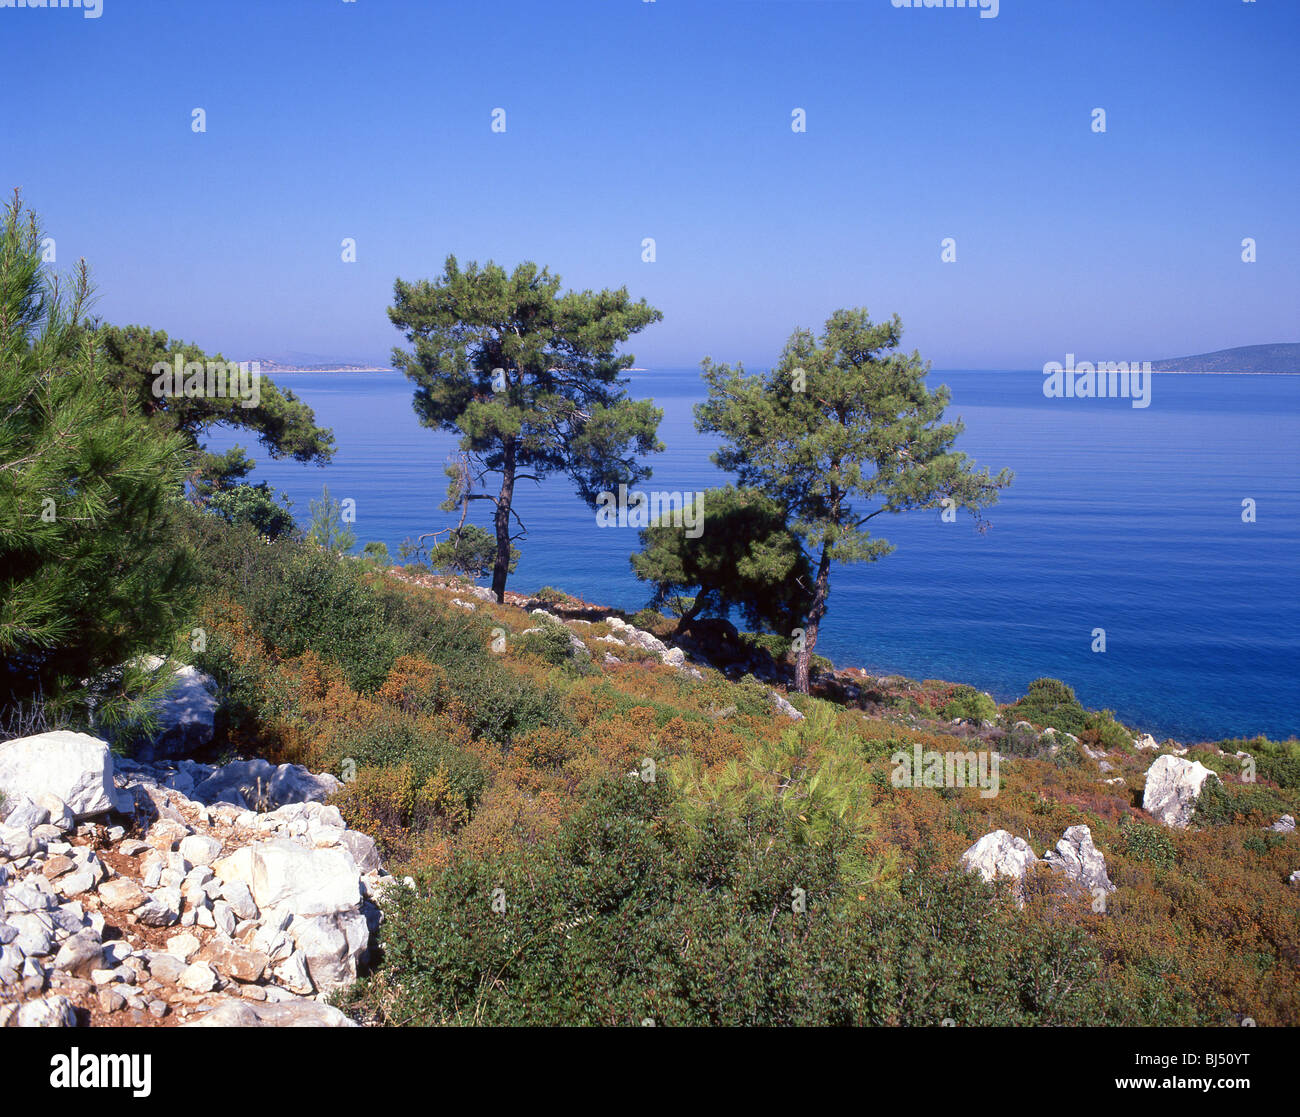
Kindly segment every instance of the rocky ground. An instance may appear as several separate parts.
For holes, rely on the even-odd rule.
[[[687,636],[671,646],[657,636],[626,621],[614,610],[573,599],[563,602],[545,601],[506,591],[503,604],[526,610],[536,619],[535,625],[522,631],[520,635],[542,632],[547,624],[562,625],[568,630],[572,653],[576,656],[592,656],[588,642],[601,645],[601,661],[604,666],[619,666],[626,662],[629,654],[645,653],[687,677],[698,680],[703,677],[701,670],[691,662],[692,658],[707,666],[720,666],[711,662],[705,647]],[[390,576],[428,588],[453,592],[448,603],[454,607],[476,612],[482,603],[496,605],[495,595],[487,588],[447,581],[433,576],[409,575],[396,566],[389,571]],[[729,664],[726,673],[735,678],[747,672],[771,682],[780,682],[780,672],[773,670],[770,657],[757,655],[753,660]],[[769,695],[775,707],[792,720],[802,720],[803,715],[774,688]],[[603,625],[605,632],[589,631],[596,625]]]
[[[139,764],[113,757],[102,740],[61,730],[0,745],[0,787],[5,790],[0,836],[0,1026],[91,1024],[154,1026],[213,1024],[266,1025],[349,1025],[342,1013],[323,1002],[329,992],[354,980],[367,959],[380,916],[375,900],[394,880],[384,872],[371,838],[346,828],[337,809],[320,802],[340,785],[297,766],[242,761],[220,767],[191,762]]]

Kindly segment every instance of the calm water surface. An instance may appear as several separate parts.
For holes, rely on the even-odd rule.
[[[932,372],[929,383],[947,383],[967,431],[958,445],[982,465],[1016,472],[982,536],[967,518],[945,525],[936,513],[914,513],[872,523],[897,549],[881,562],[837,568],[818,650],[840,665],[969,682],[1005,701],[1041,674],[1064,678],[1087,706],[1112,708],[1125,722],[1182,739],[1297,734],[1300,723],[1300,376],[1156,375],[1149,408],[1133,409],[1127,400],[1056,400],[1042,396],[1042,374],[1030,372]],[[274,379],[306,400],[338,439],[335,461],[323,468],[272,460],[255,445],[259,478],[288,493],[300,522],[326,482],[333,497],[356,500],[358,543],[381,539],[395,556],[401,540],[446,525],[444,463],[455,448],[453,437],[421,427],[412,412],[410,382],[395,373],[279,374]],[[511,587],[525,592],[549,583],[595,601],[633,610],[645,604],[649,592],[632,575],[627,556],[637,547],[636,529],[596,528],[594,514],[556,478],[541,485],[518,483],[516,507],[529,530]],[[727,480],[709,461],[712,443],[694,430],[691,408],[703,395],[697,369],[632,373],[633,394],[664,408],[660,436],[668,450],[652,459],[654,475],[644,488],[697,491]],[[249,439],[218,431],[210,442],[216,451]],[[1091,651],[1093,629],[1106,629],[1106,652]],[[1256,501],[1257,522],[1242,522],[1244,498]],[[488,502],[475,502],[475,522],[487,523]]]

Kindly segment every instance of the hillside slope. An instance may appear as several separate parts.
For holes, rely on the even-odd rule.
[[[1212,374],[1300,373],[1300,343],[1277,343],[1237,347],[1191,356],[1164,359],[1152,362],[1153,371]]]

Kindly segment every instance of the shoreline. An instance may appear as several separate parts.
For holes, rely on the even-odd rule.
[[[923,685],[928,682],[949,686],[968,686],[990,696],[998,706],[1012,705],[1025,695],[984,688],[965,680],[936,677],[918,677],[900,670],[883,670],[880,664],[846,664],[821,656],[832,664],[830,670],[812,674],[812,682],[831,680],[838,686],[853,685],[865,678],[876,680],[897,679]],[[1237,734],[1214,735],[1200,730],[1169,732],[1155,719],[1137,725],[1124,721],[1126,727],[1182,747],[1261,738],[1281,741],[1300,740],[1300,731],[1276,737],[1261,731],[1243,731]],[[558,612],[599,612],[631,618],[638,612],[591,601],[578,594],[560,589],[568,600],[560,605],[547,602],[537,596],[543,586],[527,592],[507,588],[505,604],[528,608],[539,603]],[[456,589],[452,579],[438,574],[418,575],[429,580],[426,585],[451,592]],[[778,682],[789,692],[790,688],[784,672]],[[475,590],[488,590],[476,581],[467,583]],[[670,637],[660,637],[673,646],[677,646]],[[1105,704],[1096,709],[1114,709],[1113,705]],[[668,621],[676,620],[671,615],[660,613]],[[1065,683],[1074,689],[1069,679],[1063,679]],[[403,567],[397,566],[389,569],[402,571]],[[706,658],[704,665],[714,667]],[[401,574],[405,580],[412,576]],[[688,635],[685,641],[693,643]]]

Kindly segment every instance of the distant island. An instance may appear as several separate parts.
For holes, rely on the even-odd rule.
[[[1293,374],[1300,373],[1300,343],[1278,343],[1236,347],[1213,352],[1152,362],[1152,370],[1158,372],[1197,373],[1204,374],[1259,374],[1266,373]]]
[[[357,360],[355,353],[351,359],[340,358],[337,354],[332,355],[310,352],[285,350],[273,355],[251,356],[247,358],[248,363],[256,362],[263,373],[331,372],[382,372],[393,371],[392,366],[382,360]]]
[[[263,358],[251,358],[249,363],[257,363],[261,371],[268,373],[291,373],[306,372],[321,373],[344,372],[381,372],[394,371],[391,366],[340,364],[331,363],[316,365],[287,364]]]

